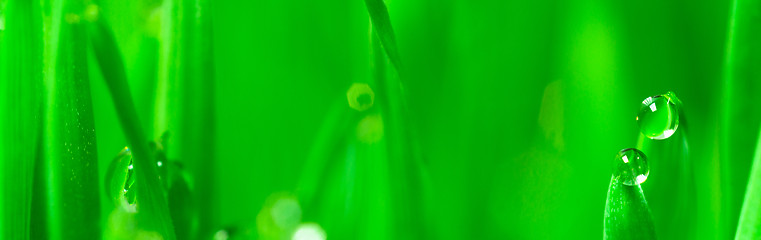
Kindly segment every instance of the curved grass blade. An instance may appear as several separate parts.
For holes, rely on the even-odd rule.
[[[86,56],[87,42],[86,29],[74,12],[84,7],[78,1],[57,1],[53,15],[53,27],[48,44],[52,44],[52,51],[46,52],[52,73],[47,78],[46,128],[45,161],[47,177],[47,234],[50,239],[77,239],[100,236],[100,204],[95,132]]]
[[[689,152],[688,133],[684,114],[680,114],[679,128],[672,136],[664,140],[652,140],[639,133],[637,148],[647,153],[651,169],[649,179],[653,179],[649,186],[651,204],[651,208],[654,212],[653,217],[658,224],[657,229],[659,236],[665,239],[685,238],[690,239],[695,238],[696,215],[698,208],[695,200],[697,188],[693,169],[694,165]]]
[[[753,160],[753,164],[748,182],[741,212],[735,237],[736,240],[747,239],[761,239],[761,133],[759,133],[759,137],[757,143]]]
[[[610,182],[605,210],[604,221],[604,232],[603,239],[619,240],[624,239],[639,240],[656,239],[654,224],[647,201],[640,185],[632,186],[627,186],[618,178],[612,177]]]
[[[400,76],[402,75],[402,66],[401,59],[399,54],[395,36],[391,23],[388,10],[383,0],[365,0],[366,6],[371,19],[373,29],[372,33],[378,37],[386,53]]]
[[[393,215],[393,222],[400,232],[407,232],[416,238],[426,238],[426,233],[420,229],[426,229],[428,221],[426,213],[426,201],[432,201],[430,192],[431,188],[430,177],[427,171],[427,166],[423,158],[414,121],[408,117],[410,112],[403,89],[397,86],[402,86],[401,76],[393,74],[388,74],[387,61],[391,61],[387,54],[383,54],[381,43],[380,34],[372,34],[371,39],[374,78],[372,82],[378,87],[378,106],[381,110],[386,134],[384,147],[387,152],[385,158],[389,173],[393,176],[404,176],[388,178],[390,186],[395,186],[396,193],[403,197],[396,198],[394,209],[403,209],[399,214]],[[377,32],[377,27],[371,26],[372,32]]]
[[[129,90],[124,64],[115,39],[109,28],[102,19],[94,19],[88,26],[92,48],[98,61],[102,73],[110,91],[120,120],[134,155],[134,160],[133,164],[136,169],[137,179],[138,209],[137,220],[144,229],[158,232],[165,239],[175,239],[175,235],[167,204],[167,197],[160,181],[157,166],[148,146],[148,141],[138,118],[136,109]]]
[[[38,1],[10,0],[5,7],[4,26],[2,39],[0,69],[0,112],[7,114],[0,118],[0,183],[0,239],[28,239],[30,231],[30,210],[32,195],[32,177],[35,160],[39,155],[37,150],[41,139],[43,81],[42,74],[42,29],[40,7]]]
[[[761,101],[761,95],[757,94],[761,90],[759,68],[758,64],[761,60],[761,31],[757,28],[761,18],[757,11],[761,8],[761,0],[734,0],[733,2],[724,64],[723,99],[722,113],[720,117],[720,132],[719,139],[722,189],[721,193],[722,203],[718,229],[720,233],[720,238],[729,239],[735,231],[744,193],[748,178],[748,170],[751,166],[753,155],[753,144],[759,127],[758,123],[761,119],[761,108],[757,108],[757,103]]]
[[[345,143],[347,134],[350,133],[351,122],[356,122],[356,118],[348,114],[345,99],[341,98],[332,105],[325,118],[314,142],[305,161],[296,190],[299,199],[306,210],[314,206],[316,196],[323,188],[326,176],[326,172],[330,164],[329,159],[335,156],[338,150],[338,146]]]

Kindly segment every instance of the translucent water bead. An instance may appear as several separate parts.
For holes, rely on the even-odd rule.
[[[645,154],[639,150],[634,148],[628,148],[620,151],[615,158],[614,170],[613,168],[615,178],[621,178],[620,180],[626,185],[631,186],[638,185],[646,181],[649,174],[649,166]]]
[[[120,205],[123,200],[129,205],[135,204],[136,200],[136,193],[133,187],[135,183],[136,176],[134,173],[134,169],[132,153],[128,147],[124,147],[120,153],[113,159],[109,165],[109,168],[106,174],[106,180],[105,189],[108,196],[117,206]]]
[[[644,100],[643,101],[636,119],[641,131],[646,137],[657,140],[660,140],[668,138],[674,134],[678,127],[679,121],[679,111],[678,100],[673,92],[669,92],[665,94],[649,97]]]

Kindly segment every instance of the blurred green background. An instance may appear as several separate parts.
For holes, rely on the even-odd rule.
[[[168,27],[166,1],[96,1],[114,34],[122,54],[137,112],[151,139],[158,139],[167,130],[171,135],[167,149],[169,159],[183,163],[192,178],[194,211],[198,211],[197,237],[206,239],[223,229],[242,238],[264,238],[259,214],[270,207],[267,198],[293,194],[300,204],[301,221],[319,223],[330,239],[592,239],[601,237],[606,196],[614,159],[619,149],[642,146],[650,162],[650,176],[642,186],[651,209],[657,234],[663,239],[729,239],[735,236],[760,125],[761,56],[758,1],[654,1],[616,1],[386,0],[405,72],[403,94],[378,91],[375,100],[384,133],[381,142],[365,143],[356,139],[355,129],[365,114],[348,107],[346,93],[354,82],[367,83],[377,91],[375,80],[369,16],[365,2],[353,0],[311,1],[208,1],[203,10],[187,8],[187,16],[202,12],[212,20],[208,31],[182,30],[189,35],[211,40],[211,55],[189,54],[189,61],[213,69],[211,78],[178,77],[177,94],[169,92],[166,112],[161,112],[161,82],[172,41],[161,35],[178,30]],[[90,82],[97,143],[99,179],[104,179],[109,164],[127,143],[109,92],[96,62],[90,60]],[[640,135],[635,118],[643,99],[673,90],[684,104],[677,134],[665,141],[637,143]],[[101,222],[105,229],[111,207],[102,195]],[[251,229],[253,236],[232,229]]]

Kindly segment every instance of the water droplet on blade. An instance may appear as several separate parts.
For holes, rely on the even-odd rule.
[[[639,150],[634,148],[628,148],[620,151],[615,158],[614,169],[613,168],[615,178],[620,178],[624,185],[632,186],[641,184],[646,180],[649,174],[649,166],[645,154]]]
[[[364,111],[368,109],[373,106],[375,94],[368,84],[364,83],[354,83],[347,92],[347,97],[349,106],[354,109],[358,111]]]
[[[134,173],[133,157],[131,151],[127,146],[110,162],[106,177],[105,190],[108,196],[113,202],[115,206],[122,206],[131,211],[135,211],[136,197],[136,192],[134,188],[135,184],[136,176]]]
[[[642,134],[651,139],[660,140],[668,138],[674,134],[678,127],[679,121],[679,107],[677,103],[679,101],[673,92],[669,92],[666,94],[649,97],[644,100],[643,101],[636,119],[642,133]]]

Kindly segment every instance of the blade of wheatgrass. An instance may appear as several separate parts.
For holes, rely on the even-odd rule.
[[[750,174],[741,211],[737,229],[735,235],[735,240],[748,239],[761,239],[761,158],[761,133],[760,131],[753,159],[753,163]]]
[[[373,24],[371,27],[370,46],[372,50],[373,81],[378,90],[377,96],[378,106],[382,111],[385,133],[386,162],[389,166],[389,174],[400,177],[389,178],[389,184],[395,187],[395,195],[400,197],[393,198],[393,209],[403,209],[397,214],[392,216],[394,225],[398,232],[406,232],[408,237],[417,238],[425,238],[425,232],[427,219],[425,202],[430,196],[431,185],[427,167],[423,159],[414,122],[409,117],[409,111],[405,95],[401,87],[402,83],[399,75],[392,73],[396,70],[387,68],[389,59],[388,55],[384,53],[379,33],[372,34],[378,30]]]
[[[310,208],[314,203],[317,194],[323,186],[327,169],[330,164],[329,160],[332,158],[341,144],[345,142],[345,138],[350,132],[350,128],[352,120],[356,123],[356,118],[349,114],[345,98],[340,98],[330,108],[318,132],[315,140],[304,163],[297,186],[296,193],[302,205],[306,209]]]
[[[748,179],[748,169],[751,165],[753,143],[759,126],[757,124],[761,119],[761,109],[757,107],[757,103],[761,101],[761,95],[757,94],[761,89],[759,69],[758,63],[761,59],[761,32],[757,27],[761,19],[758,11],[761,7],[761,0],[734,0],[730,17],[724,66],[722,106],[722,112],[719,119],[721,132],[719,138],[722,190],[720,195],[722,200],[719,231],[720,238],[727,239],[733,235],[737,225],[745,189],[743,187]]]
[[[409,215],[399,214],[391,216],[400,232],[410,232],[421,233],[420,229],[425,229],[426,217],[424,203],[429,196],[430,182],[423,159],[415,129],[414,121],[407,117],[410,112],[407,104],[403,81],[404,71],[387,7],[382,0],[365,0],[366,6],[371,20],[370,35],[370,45],[372,52],[373,79],[377,88],[378,102],[382,109],[383,123],[387,136],[383,138],[388,142],[386,163],[393,172],[394,176],[405,176],[401,178],[389,178],[392,182],[386,183],[401,187],[396,188],[400,197],[395,199],[395,207],[404,208],[403,212]],[[386,61],[390,61],[395,71],[390,71],[386,67]],[[410,182],[414,184],[405,184]],[[381,46],[385,53],[381,50]]]
[[[167,199],[165,191],[160,181],[156,164],[148,146],[148,142],[138,117],[128,84],[123,62],[116,40],[104,20],[95,18],[88,24],[91,45],[99,64],[102,73],[114,101],[117,113],[134,156],[133,164],[136,169],[138,211],[137,218],[141,228],[148,231],[155,231],[166,239],[175,239],[175,235],[167,204]]]
[[[648,186],[650,203],[659,236],[665,239],[685,238],[690,239],[695,238],[696,230],[696,214],[698,210],[695,199],[696,193],[696,183],[693,168],[693,162],[690,158],[687,132],[687,127],[684,123],[685,115],[680,113],[680,120],[678,129],[672,136],[664,140],[651,140],[640,133],[636,148],[646,153],[651,170],[646,185]]]
[[[182,107],[179,114],[182,121],[177,132],[178,142],[179,158],[195,178],[195,188],[192,195],[197,205],[190,209],[171,208],[172,213],[193,211],[198,212],[199,232],[204,233],[210,233],[214,230],[215,214],[214,194],[215,172],[215,120],[214,97],[215,87],[215,72],[213,50],[212,17],[211,13],[212,1],[208,0],[177,0],[180,4],[180,21],[178,26],[179,36],[179,68],[178,81],[180,90]],[[187,239],[192,236],[196,235],[192,225],[191,219],[174,219],[178,221],[175,225],[178,236]]]
[[[604,216],[604,226],[603,239],[610,239],[614,240],[627,239],[637,240],[650,239],[656,239],[655,228],[649,207],[644,194],[640,185],[630,186],[624,185],[620,178],[612,177],[610,183],[608,191]]]
[[[165,0],[160,40],[161,50],[155,109],[155,134],[159,136],[167,132],[171,136],[168,140],[168,158],[182,162],[194,178],[195,188],[192,192],[195,204],[189,205],[170,205],[172,215],[180,216],[192,212],[198,212],[198,229],[194,229],[192,223],[193,219],[174,219],[177,236],[182,239],[192,236],[206,236],[215,230],[214,199],[213,189],[214,183],[214,139],[215,95],[212,28],[211,1],[205,0]],[[186,209],[174,208],[184,206]]]
[[[33,172],[35,160],[37,156],[41,132],[43,84],[42,71],[42,28],[39,2],[18,0],[9,0],[5,8],[1,58],[2,69],[0,79],[0,111],[6,114],[0,122],[0,181],[0,239],[29,239]]]
[[[388,57],[396,69],[399,75],[402,75],[402,65],[396,42],[395,36],[390,19],[387,7],[383,0],[365,0],[368,12],[370,16],[373,28],[373,34],[377,35]]]
[[[47,87],[45,153],[45,164],[47,196],[47,234],[50,239],[79,239],[100,235],[100,204],[95,132],[86,56],[87,38],[86,31],[75,12],[84,8],[78,1],[56,1],[53,12],[53,26],[47,44],[51,45],[52,51],[46,52],[49,69],[46,83]]]

